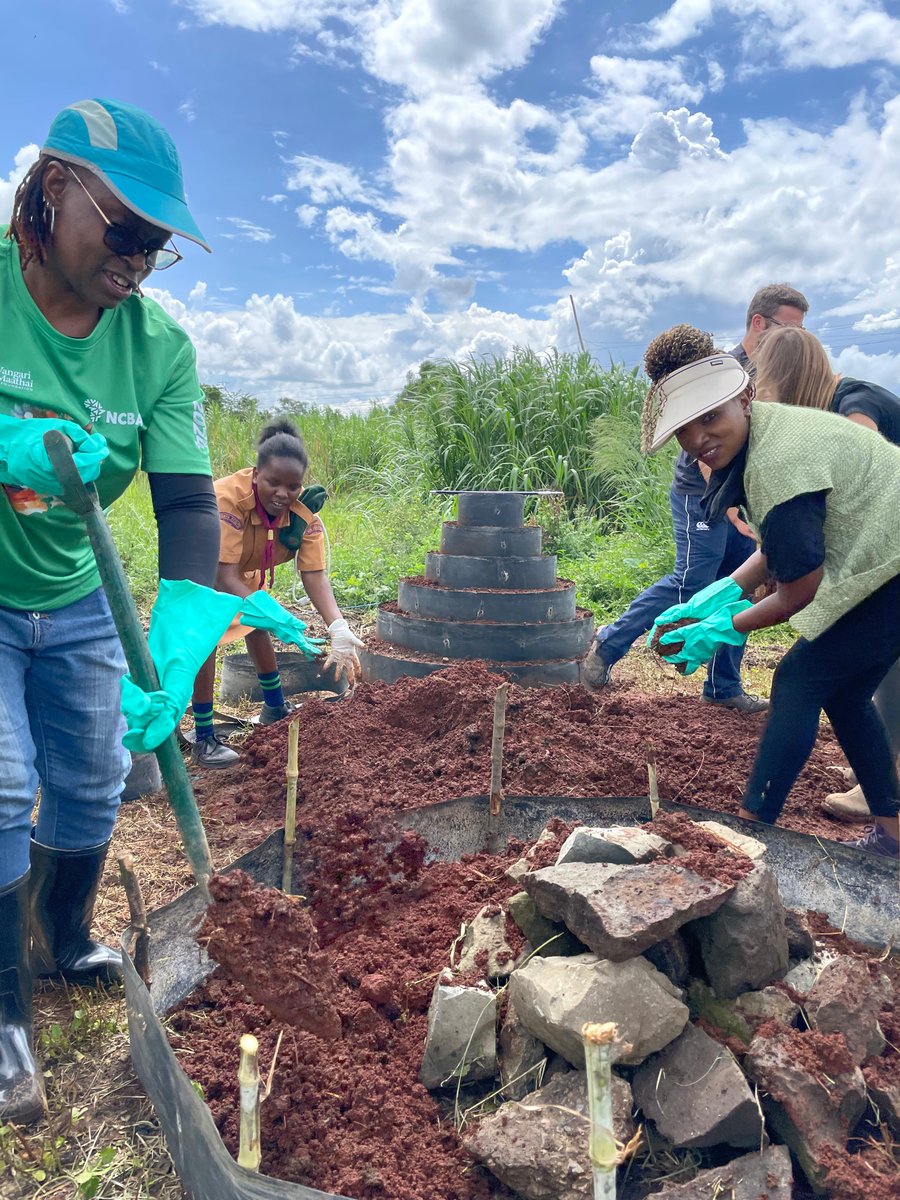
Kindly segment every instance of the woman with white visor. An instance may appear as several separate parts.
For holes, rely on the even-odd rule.
[[[816,740],[820,713],[824,710],[870,804],[874,825],[855,845],[875,853],[897,858],[900,787],[885,728],[871,698],[900,652],[900,526],[895,517],[900,487],[900,450],[872,430],[827,412],[756,401],[750,378],[737,360],[722,353],[677,368],[652,387],[644,406],[644,452],[656,452],[674,435],[684,450],[713,471],[704,500],[710,515],[739,504],[758,536],[761,548],[731,575],[660,615],[654,628],[685,619],[693,622],[663,633],[660,642],[673,648],[664,658],[692,673],[724,644],[741,645],[751,631],[790,621],[801,635],[783,658],[773,677],[769,717],[738,812],[743,818],[775,823]],[[748,598],[765,581],[774,581],[774,591],[754,605]]]

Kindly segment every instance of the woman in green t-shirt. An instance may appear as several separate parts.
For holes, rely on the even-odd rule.
[[[45,1109],[42,1073],[33,1055],[31,994],[33,977],[54,977],[80,984],[118,980],[121,955],[89,937],[93,909],[130,757],[122,747],[121,684],[125,663],[82,520],[64,506],[42,440],[47,429],[61,428],[73,442],[75,462],[85,481],[94,481],[104,507],[123,492],[140,465],[148,474],[158,526],[160,576],[210,585],[216,576],[218,522],[194,352],[186,333],[140,289],[150,273],[173,265],[182,257],[170,242],[174,233],[206,246],[186,205],[178,156],[168,133],[146,112],[114,101],[84,100],[65,108],[54,121],[44,147],[16,191],[11,223],[0,240],[0,537],[5,563],[0,582],[0,1046],[0,1122],[34,1121]],[[34,830],[30,818],[38,787],[42,796]]]
[[[820,712],[824,709],[870,803],[875,825],[856,845],[872,852],[897,858],[900,786],[885,730],[871,697],[900,654],[900,528],[895,517],[896,496],[900,493],[900,450],[872,431],[830,413],[754,401],[754,388],[745,369],[729,355],[712,355],[673,369],[651,390],[644,408],[644,449],[653,453],[675,435],[686,452],[712,470],[703,504],[711,516],[734,504],[743,508],[758,534],[761,548],[733,574],[658,616],[654,629],[682,620],[691,622],[660,636],[666,659],[693,672],[723,644],[743,644],[749,632],[790,620],[802,635],[782,659],[773,678],[769,717],[739,811],[742,817],[775,822],[816,740]],[[775,591],[754,605],[746,597],[772,578]]]

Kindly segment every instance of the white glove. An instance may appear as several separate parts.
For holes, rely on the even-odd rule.
[[[330,639],[330,649],[323,670],[333,666],[338,679],[345,675],[351,687],[356,683],[360,675],[360,664],[357,652],[357,647],[363,647],[365,643],[352,632],[345,618],[341,617],[333,621],[326,629]]]

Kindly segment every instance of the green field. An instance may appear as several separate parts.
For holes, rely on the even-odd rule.
[[[576,581],[580,603],[593,610],[599,622],[617,616],[640,590],[670,568],[673,556],[668,496],[675,447],[646,460],[639,452],[639,415],[646,384],[641,374],[613,365],[603,370],[589,356],[555,355],[543,358],[521,350],[512,359],[463,363],[426,363],[391,405],[356,415],[282,400],[275,411],[291,413],[303,433],[311,461],[307,481],[325,484],[330,496],[322,514],[331,544],[331,576],[338,602],[345,611],[371,609],[396,595],[398,578],[423,571],[425,553],[439,544],[441,522],[452,517],[454,499],[430,494],[441,489],[555,489],[563,496],[531,503],[527,518],[544,526],[546,551],[558,554],[560,576]],[[207,415],[214,476],[218,477],[254,463],[256,436],[272,413],[253,398],[206,386]],[[111,523],[139,606],[147,612],[156,591],[156,531],[145,477],[139,476],[111,512]],[[290,603],[293,571],[286,565],[277,572],[275,594],[283,602]]]

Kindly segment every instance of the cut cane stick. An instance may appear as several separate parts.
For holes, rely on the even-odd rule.
[[[298,750],[299,728],[298,721],[294,720],[288,727],[288,755],[286,771],[287,789],[283,858],[282,889],[285,894],[291,894],[293,853],[296,837],[296,814],[298,771]]]
[[[240,1040],[240,1063],[238,1073],[240,1100],[239,1150],[237,1160],[239,1165],[253,1171],[259,1171],[261,1156],[259,1096],[258,1040],[251,1034],[244,1034]]]
[[[509,685],[507,681],[496,689],[494,701],[491,764],[490,811],[492,816],[499,816],[503,798],[502,783],[503,748],[505,732],[505,718]]]
[[[648,758],[647,765],[648,781],[651,816],[651,820],[656,818],[659,808],[659,798],[656,757],[653,743],[648,741],[647,748]]]
[[[616,1200],[616,1171],[619,1159],[618,1150],[613,1130],[611,1055],[618,1027],[613,1023],[589,1024],[582,1026],[581,1034],[585,1051],[590,1123],[589,1148],[592,1170],[594,1200]]]
[[[496,690],[494,700],[491,757],[491,772],[488,827],[489,844],[493,847],[499,832],[499,821],[503,799],[502,782],[503,750],[505,731],[505,721],[509,682],[500,685]]]
[[[134,937],[134,945],[132,956],[135,968],[141,980],[148,989],[152,986],[149,968],[149,929],[146,910],[141,888],[134,869],[134,861],[132,855],[126,852],[117,858],[120,877],[129,905],[131,930]]]

